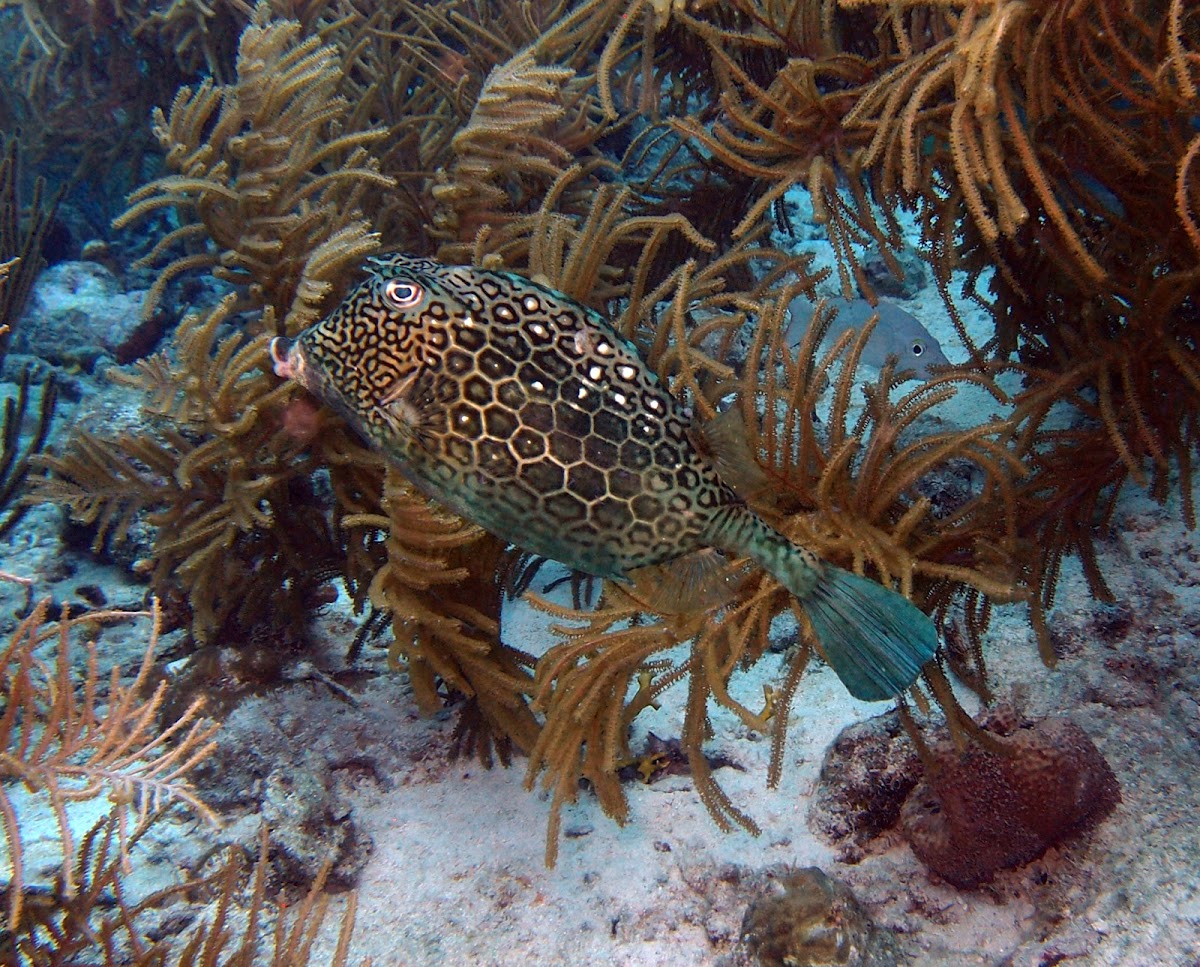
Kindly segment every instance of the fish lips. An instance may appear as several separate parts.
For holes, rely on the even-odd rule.
[[[268,346],[274,372],[279,377],[293,381],[301,386],[318,399],[353,421],[355,416],[342,394],[329,378],[320,362],[312,359],[303,338],[291,339],[284,337],[274,337]]]
[[[301,340],[293,340],[280,336],[272,339],[269,348],[274,373],[279,377],[295,381],[310,391],[316,393],[319,388],[313,372],[304,352]]]

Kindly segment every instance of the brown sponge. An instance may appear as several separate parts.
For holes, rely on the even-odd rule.
[[[1103,820],[1120,801],[1119,785],[1107,763],[1082,728],[1062,718],[1048,718],[995,740],[1008,748],[1006,753],[993,752],[973,744],[961,752],[949,741],[931,748],[936,764],[912,792],[901,811],[901,828],[917,856],[933,871],[957,887],[970,888],[990,880],[995,872],[1031,861],[1058,842]]]

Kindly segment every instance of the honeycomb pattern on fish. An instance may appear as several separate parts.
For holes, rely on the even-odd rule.
[[[512,274],[446,266],[427,260],[395,256],[373,262],[375,274],[355,290],[332,316],[298,341],[314,390],[367,432],[427,493],[516,544],[594,574],[615,577],[640,566],[664,561],[712,543],[707,534],[743,503],[692,446],[688,416],[628,344],[602,317],[558,293]],[[388,295],[388,286],[414,302],[409,308]]]
[[[602,316],[560,293],[515,274],[442,264],[426,259],[393,254],[368,260],[366,277],[329,316],[293,341],[276,339],[271,346],[276,372],[303,384],[376,445],[426,494],[513,544],[591,574],[618,579],[640,566],[663,563],[707,546],[756,560],[803,602],[827,658],[854,696],[867,699],[889,698],[910,685],[938,645],[931,621],[903,597],[863,577],[830,566],[768,526],[720,479],[711,461],[696,447],[688,413],[663,387],[635,350]]]

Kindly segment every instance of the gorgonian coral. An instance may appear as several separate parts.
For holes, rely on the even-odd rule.
[[[1044,623],[1063,555],[1079,553],[1097,594],[1105,592],[1092,547],[1121,487],[1132,479],[1161,499],[1176,485],[1188,501],[1200,403],[1196,326],[1197,14],[1182,2],[904,3],[733,0],[729,4],[640,2],[508,3],[413,3],[368,13],[345,1],[310,4],[292,21],[261,3],[242,37],[236,77],[185,89],[156,126],[173,173],[138,190],[130,217],[174,209],[184,215],[154,255],[182,246],[163,284],[181,269],[209,271],[235,286],[248,317],[221,317],[249,331],[223,342],[196,320],[179,329],[177,352],[140,371],[151,394],[185,378],[212,390],[201,403],[167,406],[168,423],[189,417],[151,451],[125,441],[105,456],[154,454],[154,475],[179,484],[156,491],[158,580],[182,560],[195,628],[214,633],[214,597],[230,573],[261,573],[284,582],[303,506],[330,567],[347,579],[357,603],[387,614],[424,706],[464,697],[468,728],[485,754],[505,743],[532,755],[529,777],[554,789],[554,815],[587,778],[613,816],[625,815],[619,776],[630,718],[675,682],[688,687],[681,742],[705,801],[720,823],[754,823],[718,789],[701,750],[713,704],[782,740],[786,709],[814,649],[806,637],[761,711],[737,700],[730,680],[765,654],[770,620],[795,607],[767,575],[751,574],[718,601],[646,593],[646,584],[607,585],[595,610],[547,605],[564,629],[539,659],[504,642],[498,566],[506,549],[411,493],[329,415],[300,440],[270,420],[291,399],[253,359],[267,331],[295,331],[319,312],[372,245],[524,272],[605,313],[694,412],[700,437],[740,419],[742,458],[725,464],[749,501],[781,530],[840,564],[895,586],[947,625],[962,622],[946,660],[983,695],[989,694],[981,642],[995,601],[1026,601],[1046,659],[1053,660]],[[784,335],[786,305],[821,279],[769,244],[776,204],[790,189],[804,189],[834,248],[841,286],[870,292],[859,249],[871,243],[896,270],[906,215],[919,225],[921,250],[958,328],[967,361],[908,392],[886,366],[856,411],[862,338],[820,349],[821,323],[796,347]],[[122,513],[112,474],[85,473],[94,445],[79,436],[54,466],[80,510],[102,520]],[[943,405],[964,384],[989,392],[1006,414],[977,426],[929,428]],[[973,733],[941,668],[933,666],[911,700],[942,704],[955,731]],[[971,338],[950,285],[963,280],[994,323],[985,339]],[[948,507],[927,497],[929,479],[951,466],[968,467],[970,483]],[[169,528],[192,520],[194,547]],[[662,654],[682,642],[687,656],[669,661]],[[315,479],[330,482],[316,511]]]

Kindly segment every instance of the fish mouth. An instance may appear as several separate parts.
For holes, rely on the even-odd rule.
[[[279,377],[293,380],[304,385],[305,365],[298,341],[294,341],[278,335],[270,341],[269,348],[274,373]]]

